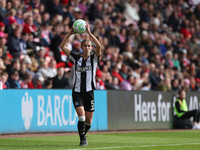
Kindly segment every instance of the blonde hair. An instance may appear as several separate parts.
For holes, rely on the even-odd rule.
[[[90,42],[92,46],[92,41],[91,41],[88,39],[84,39],[81,43],[81,48],[85,42]]]

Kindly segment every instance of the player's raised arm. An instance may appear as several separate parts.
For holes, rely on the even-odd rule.
[[[72,31],[74,30],[72,28],[64,38],[60,44],[61,45],[59,45],[62,51],[68,56],[70,55],[70,51],[66,46],[69,40],[69,37],[76,32]]]
[[[95,36],[91,33],[90,28],[88,23],[86,21],[86,29],[89,35],[95,44],[96,46],[95,52],[96,56],[100,56],[101,52],[101,44]]]

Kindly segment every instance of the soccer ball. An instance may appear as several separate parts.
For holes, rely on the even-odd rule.
[[[86,22],[84,20],[80,19],[79,19],[74,22],[72,27],[75,33],[82,34],[86,32]]]

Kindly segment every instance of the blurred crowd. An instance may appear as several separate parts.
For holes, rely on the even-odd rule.
[[[96,73],[96,88],[101,90],[105,89],[128,90],[142,90],[177,91],[184,87],[186,91],[200,91],[200,5],[198,1],[190,0],[0,0],[0,89],[12,88],[47,89],[68,89],[72,88],[72,81],[73,64],[60,49],[59,45],[62,40],[71,27],[74,21],[78,19],[83,19],[88,22],[94,35],[98,38],[102,45],[102,52]],[[87,33],[72,36],[67,47],[78,54],[82,52],[80,44],[82,40],[88,38]]]

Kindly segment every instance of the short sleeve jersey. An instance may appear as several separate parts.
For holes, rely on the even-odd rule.
[[[75,69],[74,67],[73,82],[73,91],[78,92],[87,92],[95,89],[95,81],[96,69],[99,57],[95,56],[97,55],[95,54],[90,55],[85,61],[81,54],[77,54],[72,51],[71,50],[69,58],[74,64]]]

